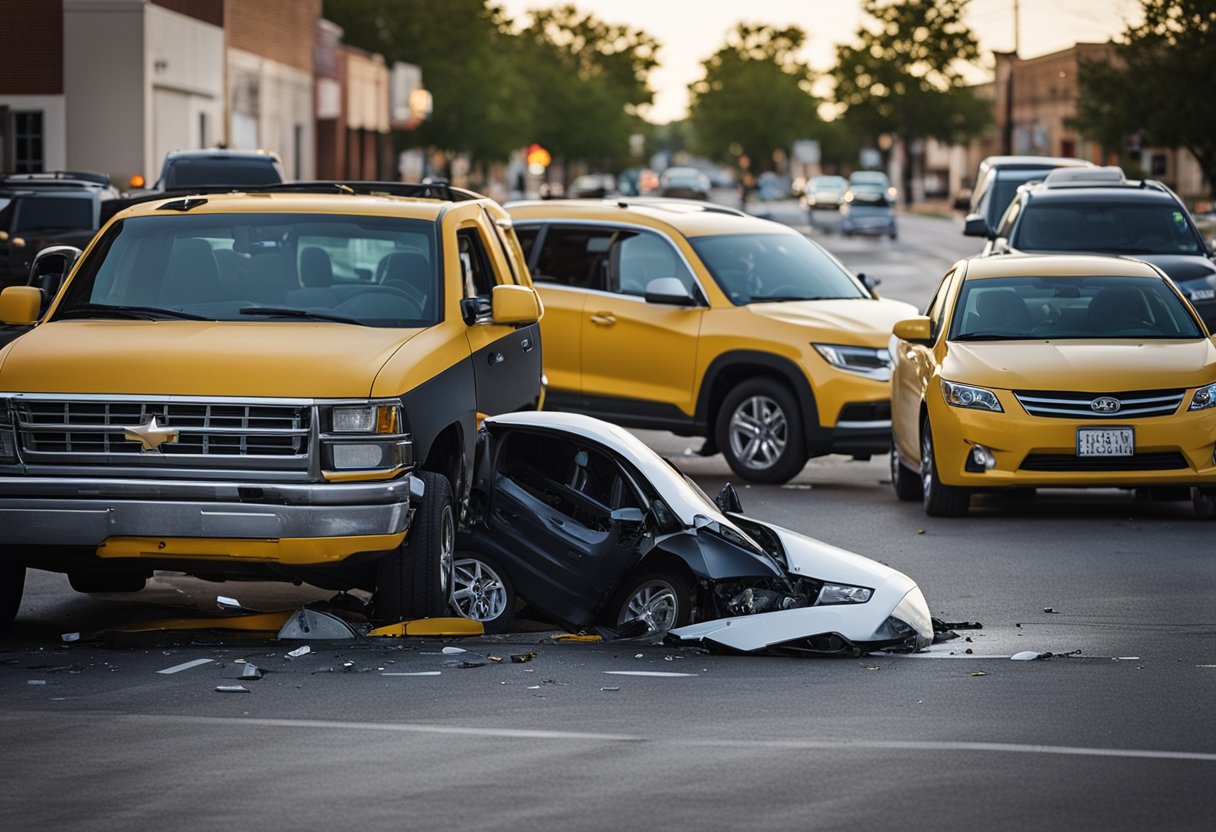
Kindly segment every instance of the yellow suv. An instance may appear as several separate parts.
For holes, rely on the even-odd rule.
[[[26,566],[66,572],[77,591],[138,591],[154,569],[179,570],[210,579],[289,579],[336,589],[374,589],[377,617],[386,620],[441,614],[447,606],[456,521],[470,482],[478,416],[538,406],[541,395],[540,306],[506,213],[490,200],[442,185],[295,183],[253,193],[161,198],[131,207],[115,217],[84,251],[55,249],[59,271],[71,273],[39,324],[0,352],[0,626],[17,614]],[[42,293],[34,287],[9,287],[0,296],[0,322],[29,325],[39,316]]]
[[[507,205],[547,312],[542,327],[548,385],[546,408],[581,412],[626,425],[708,437],[703,453],[723,452],[735,474],[756,482],[784,482],[797,474],[810,456],[842,452],[862,459],[888,450],[890,432],[888,340],[893,323],[916,312],[907,304],[878,298],[819,246],[788,227],[704,203],[653,200],[629,202],[568,200]]]

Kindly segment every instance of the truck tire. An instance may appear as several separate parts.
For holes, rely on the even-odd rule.
[[[444,475],[423,471],[419,475],[426,487],[422,505],[417,508],[403,545],[382,559],[376,586],[375,603],[377,619],[384,623],[396,623],[402,621],[443,615],[447,613],[455,546],[455,515],[450,482]]]
[[[714,438],[734,473],[746,480],[761,483],[785,483],[801,471],[807,460],[803,419],[800,407],[790,389],[775,379],[760,377],[740,383],[726,395],[718,412]]]
[[[7,562],[0,564],[0,630],[7,628],[15,619],[22,599],[26,569],[24,565]]]

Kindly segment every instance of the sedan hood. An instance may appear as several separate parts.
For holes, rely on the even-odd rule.
[[[1193,387],[1209,383],[1216,377],[1216,348],[1208,338],[1185,341],[1138,341],[1130,339],[1124,343],[1105,341],[1024,341],[973,343],[950,342],[941,377],[951,380],[1001,389],[1067,390],[1084,391],[1154,389]]]
[[[319,398],[369,397],[374,378],[388,358],[420,331],[307,322],[220,322],[80,320],[41,324],[11,345],[0,368],[0,389],[6,392]]]
[[[896,322],[918,315],[917,309],[911,305],[898,301],[881,298],[876,300],[850,299],[811,301],[793,301],[751,304],[748,309],[758,315],[795,326],[825,330],[824,334],[813,337],[827,339],[834,343],[841,342],[884,348],[890,339],[893,326]]]

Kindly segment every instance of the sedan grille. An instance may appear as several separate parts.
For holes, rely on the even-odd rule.
[[[1014,391],[1015,396],[1028,414],[1043,417],[1077,419],[1096,419],[1109,418],[1122,419],[1171,415],[1177,412],[1186,392],[1180,389],[1098,393],[1059,391]]]
[[[1074,455],[1060,454],[1034,453],[1027,455],[1020,467],[1026,471],[1053,472],[1110,472],[1180,470],[1189,468],[1187,460],[1179,451],[1140,453],[1126,457],[1079,457]]]

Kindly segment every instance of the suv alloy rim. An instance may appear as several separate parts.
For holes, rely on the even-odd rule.
[[[784,453],[787,443],[787,420],[784,411],[774,399],[763,395],[754,395],[740,402],[731,417],[729,428],[729,441],[733,455],[745,466],[756,469],[766,469],[772,467]]]

